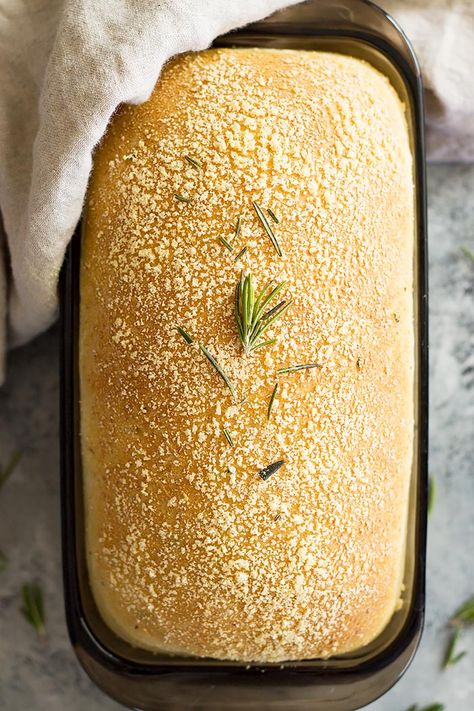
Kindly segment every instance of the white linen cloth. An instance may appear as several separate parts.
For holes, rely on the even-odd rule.
[[[396,19],[413,44],[422,69],[424,82],[427,124],[427,156],[430,161],[453,161],[474,162],[474,0],[378,0],[379,4]]]
[[[4,251],[8,280],[8,296],[0,253],[0,384],[8,313],[10,343],[19,345],[51,325],[57,310],[57,279],[66,247],[80,215],[91,165],[91,152],[103,134],[111,115],[121,102],[141,103],[149,96],[165,61],[176,53],[205,48],[219,34],[265,16],[283,6],[295,4],[296,0],[0,0],[0,206],[7,238]],[[383,5],[399,19],[412,39],[422,62],[429,93],[429,145],[432,158],[473,160],[474,102],[471,77],[474,41],[474,4],[469,0],[386,0]]]

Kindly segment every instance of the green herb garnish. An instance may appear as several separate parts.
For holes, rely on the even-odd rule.
[[[229,430],[227,428],[223,428],[223,433],[229,445],[232,447],[234,446],[234,443],[231,435]]]
[[[275,338],[263,342],[261,338],[270,326],[285,313],[291,304],[291,300],[282,301],[272,308],[266,311],[265,309],[281,290],[286,282],[282,282],[273,288],[270,282],[265,286],[258,296],[256,296],[252,274],[245,275],[242,270],[240,279],[236,286],[235,293],[235,315],[239,336],[245,352],[248,354],[257,349],[275,342]]]
[[[464,246],[461,246],[461,250],[466,257],[473,263],[474,263],[474,253],[471,249],[466,246],[462,245]]]
[[[188,334],[184,329],[177,325],[176,329],[180,335],[184,338],[185,341],[189,344],[193,343],[194,341],[193,337]]]
[[[253,200],[252,204],[257,215],[275,250],[280,257],[282,256],[282,251],[273,230],[260,206]]]
[[[199,170],[202,168],[202,163],[198,160],[188,155],[185,155],[185,159],[190,165]]]
[[[271,395],[268,407],[267,414],[267,421],[271,420],[270,419],[273,407],[276,394],[278,387],[278,381],[275,385]]]
[[[445,669],[458,663],[467,653],[466,650],[456,654],[456,650],[461,632],[460,626],[457,626],[453,633],[446,650],[446,652],[443,664],[443,668]]]
[[[435,503],[436,497],[436,485],[435,480],[431,477],[429,477],[428,486],[427,510],[428,517],[432,512]]]
[[[248,248],[246,245],[237,255],[234,260],[236,262],[240,260],[245,254],[248,250]]]
[[[455,613],[453,617],[452,622],[459,624],[466,625],[474,623],[474,595],[465,602],[458,609]]]
[[[38,585],[34,584],[25,584],[22,588],[23,607],[21,607],[21,611],[26,620],[30,623],[39,635],[45,635],[43,600],[42,592]]]
[[[219,238],[220,242],[224,245],[227,250],[231,252],[233,251],[233,247],[224,237],[220,236]]]
[[[213,355],[209,352],[207,348],[201,344],[199,344],[199,349],[205,356],[221,378],[224,382],[231,393],[233,398],[235,394],[234,387],[226,374]]]
[[[407,709],[407,711],[445,711],[445,704],[435,703],[421,708],[417,705],[419,704],[414,704]]]
[[[238,216],[234,232],[234,239],[238,238],[241,232],[242,218],[241,216]]]
[[[258,476],[264,481],[265,481],[276,472],[285,464],[285,460],[280,460],[269,465],[260,471],[259,470]]]
[[[5,467],[0,467],[0,489],[14,471],[20,460],[23,454],[19,451],[14,451]]]
[[[279,375],[288,373],[297,372],[303,370],[323,367],[319,364],[315,363],[310,363],[308,364],[304,364],[292,366],[287,367],[278,369],[277,372]]]
[[[275,224],[279,224],[279,220],[271,208],[267,208],[267,212]]]
[[[179,201],[183,203],[189,203],[191,202],[191,198],[181,194],[175,194],[175,198]]]

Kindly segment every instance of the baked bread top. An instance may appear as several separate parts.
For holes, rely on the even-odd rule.
[[[251,49],[217,49],[179,57],[167,65],[148,103],[120,109],[96,153],[87,202],[82,245],[80,353],[82,441],[89,574],[98,609],[111,628],[130,643],[149,649],[246,661],[275,661],[328,656],[353,650],[371,641],[386,625],[398,603],[402,581],[408,494],[413,448],[413,193],[410,149],[404,109],[389,81],[365,61],[332,53]],[[252,275],[257,294],[268,283],[286,282],[268,308],[283,299],[292,303],[264,336],[277,341],[246,355],[236,326],[234,296],[242,272]],[[321,366],[282,374],[278,370],[308,364]],[[285,462],[266,479],[268,464]],[[189,344],[177,325],[194,340]],[[199,344],[216,360],[213,364]]]

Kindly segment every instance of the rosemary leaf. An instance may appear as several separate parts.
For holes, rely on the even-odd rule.
[[[303,370],[323,367],[319,364],[315,363],[310,363],[308,364],[304,364],[292,366],[287,367],[278,369],[277,372],[279,374],[284,374],[288,373],[297,372]]]
[[[260,471],[259,471],[258,475],[264,482],[268,479],[275,473],[285,464],[285,460],[280,460],[269,465]]]
[[[271,319],[278,313],[287,309],[290,304],[285,301],[282,301],[264,314],[261,320],[266,322]]]
[[[474,623],[474,595],[461,605],[455,613],[452,621],[456,623],[466,624],[470,624]]]
[[[273,230],[260,206],[253,200],[252,204],[259,220],[268,236],[275,250],[280,257],[282,257],[282,251]]]
[[[255,346],[251,351],[255,351],[261,348],[271,345],[273,345],[277,341],[276,337],[271,339],[267,340],[260,343]]]
[[[240,216],[238,216],[234,232],[234,239],[237,239],[239,236],[241,232],[242,221],[242,217]]]
[[[194,342],[194,341],[193,337],[188,334],[184,329],[177,325],[176,329],[178,332],[188,344],[190,344]]]
[[[175,194],[175,198],[179,201],[183,203],[189,203],[191,202],[191,198],[181,194]]]
[[[271,208],[267,208],[267,212],[275,224],[279,224],[280,221],[279,220]]]
[[[443,663],[443,668],[445,669],[458,663],[468,652],[464,651],[456,654],[456,650],[461,632],[460,626],[457,626],[454,631],[447,647],[445,657]]]
[[[464,256],[468,258],[473,264],[474,262],[474,252],[466,246],[462,245],[464,246],[461,246],[461,251],[463,252]]]
[[[436,483],[433,477],[429,477],[428,486],[427,512],[428,516],[430,516],[432,512],[435,503],[436,497]]]
[[[229,445],[232,447],[234,446],[234,443],[231,435],[229,430],[227,428],[223,428],[223,433]]]
[[[188,155],[185,155],[185,159],[190,165],[199,170],[202,168],[202,163],[198,160]]]
[[[0,489],[3,485],[11,475],[20,461],[22,454],[20,451],[14,451],[10,458],[10,459],[4,468],[0,467]]]
[[[278,387],[278,382],[276,382],[270,398],[270,399],[267,412],[267,421],[270,421],[270,419],[274,403],[274,402]]]
[[[6,555],[0,549],[0,572],[3,572],[6,568],[8,563],[8,559]]]
[[[245,254],[248,250],[248,248],[246,245],[237,255],[234,260],[236,262],[240,260]]]
[[[226,374],[213,355],[209,352],[207,348],[201,344],[199,344],[199,349],[205,356],[221,378],[224,382],[231,393],[232,397],[234,397],[235,393],[234,387]]]
[[[233,247],[224,237],[220,236],[219,239],[220,241],[228,251],[232,252],[233,251]]]
[[[38,585],[34,584],[26,584],[22,586],[23,607],[21,607],[21,611],[26,620],[29,622],[39,635],[45,635],[43,600],[42,592]]]
[[[246,355],[264,346],[273,344],[276,339],[262,340],[264,334],[272,324],[286,312],[291,304],[291,300],[282,302],[265,312],[265,308],[284,286],[285,282],[282,282],[272,289],[271,284],[267,284],[257,297],[255,290],[252,273],[242,274],[236,286],[235,293],[235,316],[240,339]]]

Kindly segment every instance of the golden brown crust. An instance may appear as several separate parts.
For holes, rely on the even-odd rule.
[[[388,81],[364,61],[320,52],[228,49],[183,56],[169,64],[147,104],[120,110],[97,153],[87,204],[81,274],[81,411],[89,572],[94,595],[105,621],[120,635],[137,646],[222,658],[269,661],[333,655],[360,647],[374,638],[390,619],[400,593],[413,433],[413,351],[412,296],[413,207],[410,152],[403,108]],[[285,291],[294,304],[272,330],[279,342],[246,357],[240,347],[233,314],[233,292],[242,267],[250,269],[261,288],[268,279],[287,280]],[[194,343],[189,346],[175,330],[177,323],[210,349],[236,386],[236,401]],[[281,222],[274,227],[284,254],[279,258],[252,210],[252,199],[274,210]],[[279,367],[317,361],[321,369],[276,376]],[[286,464],[265,482],[257,475],[260,469],[281,458]],[[231,240],[238,215],[243,223],[232,254],[218,241],[221,236]],[[269,397],[278,378],[279,386],[270,423],[266,421]],[[247,244],[249,252],[236,264],[233,255]],[[223,437],[224,426],[232,433],[234,448]],[[200,169],[185,160],[186,154],[203,163]]]

